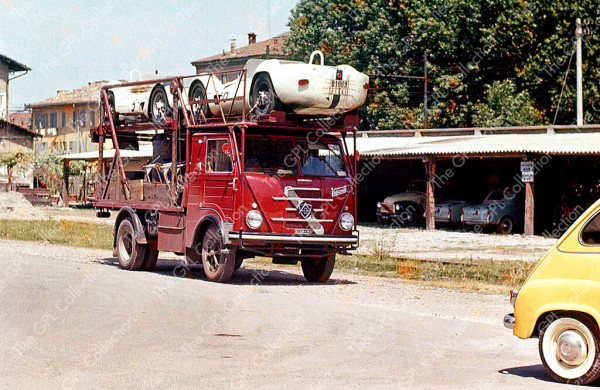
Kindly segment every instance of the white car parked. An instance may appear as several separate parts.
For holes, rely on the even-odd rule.
[[[324,57],[321,51],[314,51],[308,63],[272,59],[268,60],[251,59],[246,64],[246,89],[242,77],[222,85],[217,77],[206,75],[184,78],[185,100],[197,101],[206,99],[210,102],[202,105],[193,105],[193,114],[198,118],[200,112],[209,115],[219,116],[223,115],[242,115],[245,97],[246,113],[266,115],[275,110],[282,110],[301,115],[330,115],[348,112],[361,106],[365,101],[369,86],[369,77],[348,65],[330,66],[324,65]],[[171,112],[173,105],[173,96],[170,91],[169,83],[161,83],[120,87],[120,80],[108,83],[115,86],[108,90],[109,106],[118,124],[120,116],[142,116],[153,121],[162,122]],[[140,81],[159,79],[156,75],[140,75]],[[320,64],[312,64],[318,55],[320,59]],[[239,99],[233,100],[234,95]]]

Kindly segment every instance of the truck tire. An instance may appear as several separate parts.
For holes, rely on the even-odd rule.
[[[215,282],[225,282],[229,280],[233,273],[236,261],[235,250],[231,250],[226,253],[220,231],[215,225],[211,225],[207,230],[204,236],[202,247],[202,263],[205,274],[208,280]]]
[[[159,252],[157,248],[157,240],[151,240],[146,246],[145,253],[141,269],[147,271],[154,269],[158,259]]]
[[[194,81],[191,86],[189,92],[189,100],[192,101],[204,100],[207,99],[206,89],[201,81]],[[192,113],[196,121],[200,122],[203,116],[207,118],[209,114],[208,103],[206,103],[199,105],[195,105],[192,109]]]
[[[130,218],[126,218],[121,221],[118,229],[116,242],[117,256],[120,265],[123,269],[132,270],[139,270],[143,263],[145,254],[146,246],[141,244],[138,244],[135,239],[135,233],[132,221]]]
[[[332,273],[335,263],[335,253],[331,253],[320,258],[316,259],[305,260],[301,261],[302,270],[305,277],[307,281],[315,283],[324,283],[328,281]]]

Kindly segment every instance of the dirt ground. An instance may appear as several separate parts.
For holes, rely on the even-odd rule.
[[[200,267],[189,268],[161,257],[157,269],[151,272],[133,272],[120,269],[108,251],[75,248],[38,243],[0,240],[0,389],[129,389],[266,388],[270,389],[391,388],[443,389],[448,388],[516,388],[545,389],[566,387],[552,382],[539,362],[536,340],[519,340],[502,326],[502,316],[512,310],[507,296],[422,287],[391,279],[347,274],[336,271],[327,285],[305,283],[299,267],[279,266],[274,270],[243,266],[228,285],[206,282]]]
[[[361,242],[356,254],[365,254],[382,253],[407,259],[456,261],[490,259],[495,260],[510,260],[539,261],[548,250],[556,243],[556,239],[537,236],[507,235],[439,230],[428,231],[420,229],[392,228],[372,225],[363,225],[359,227]]]

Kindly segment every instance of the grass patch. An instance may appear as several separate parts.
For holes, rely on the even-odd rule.
[[[42,220],[37,221],[15,220],[0,220],[0,238],[18,240],[46,242],[47,243],[98,249],[112,249],[112,226],[81,222]]]
[[[466,259],[459,264],[446,264],[439,262],[420,261],[395,258],[377,252],[370,256],[357,255],[351,256],[337,256],[335,268],[356,271],[384,276],[424,282],[428,284],[441,285],[452,287],[463,287],[473,289],[480,289],[486,286],[509,287],[517,287],[521,285],[535,266],[534,262],[479,260],[475,262]]]

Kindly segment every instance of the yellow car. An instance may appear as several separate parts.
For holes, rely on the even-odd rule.
[[[539,351],[542,362],[551,377],[560,382],[578,384],[586,384],[600,378],[600,333],[599,329],[600,317],[600,201],[597,201],[572,225],[544,257],[533,271],[520,289],[511,291],[511,302],[514,307],[514,314],[507,314],[504,319],[505,326],[512,329],[515,336],[525,339],[535,337],[539,337]]]

